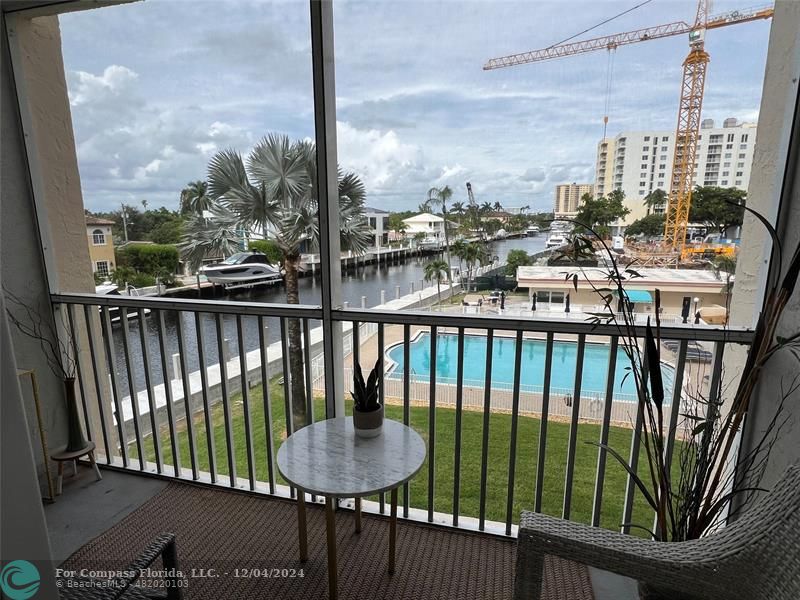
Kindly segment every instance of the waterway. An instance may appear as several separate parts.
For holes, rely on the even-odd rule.
[[[393,264],[367,265],[342,275],[342,297],[352,307],[360,307],[363,295],[367,308],[380,305],[381,290],[385,290],[387,300],[395,299],[396,285],[400,285],[400,295],[409,294],[411,281],[419,289],[425,265],[432,256],[414,257]],[[164,337],[169,373],[172,369],[172,356],[179,350],[177,320],[181,317],[189,372],[199,369],[198,337],[197,330],[199,324],[203,339],[204,361],[207,366],[219,363],[215,315],[201,314],[198,322],[193,313],[179,313],[165,310],[165,333]],[[239,290],[221,295],[216,298],[234,302],[287,303],[283,284],[269,287]],[[135,391],[142,391],[146,386],[139,320],[130,320],[129,325],[129,356]],[[163,382],[163,376],[156,319],[151,315],[146,318],[145,340],[150,358],[151,380],[154,386]],[[544,249],[547,236],[542,235],[535,237],[504,240],[491,243],[491,253],[503,262],[511,249],[521,249],[531,254]],[[115,371],[121,396],[130,395],[123,339],[123,329],[121,325],[113,325]],[[310,305],[319,305],[321,292],[319,277],[306,277],[299,280],[300,303]],[[259,347],[258,319],[254,317],[241,317],[244,351],[251,351]],[[223,337],[228,340],[230,356],[239,356],[236,316],[226,314],[222,319]],[[266,318],[267,342],[272,343],[281,339],[280,320],[276,318]],[[90,365],[82,365],[86,384],[91,386]],[[311,321],[310,328],[318,327],[320,323]]]

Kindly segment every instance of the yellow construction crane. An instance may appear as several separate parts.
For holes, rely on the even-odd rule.
[[[729,12],[709,17],[707,13],[708,0],[699,0],[696,16],[692,25],[682,21],[606,36],[555,45],[542,49],[491,59],[483,66],[484,71],[560,58],[603,49],[613,51],[620,46],[688,33],[690,50],[683,64],[683,73],[672,169],[672,178],[665,227],[665,244],[674,251],[682,252],[684,247],[690,209],[702,104],[707,66],[710,58],[704,47],[705,31],[751,21],[772,18],[774,10],[772,5]]]

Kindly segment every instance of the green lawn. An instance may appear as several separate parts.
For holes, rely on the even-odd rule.
[[[505,522],[506,516],[511,419],[510,415],[495,413],[490,416],[486,508],[486,519]],[[479,502],[482,428],[483,413],[464,411],[462,420],[460,515],[478,517]],[[588,523],[591,518],[598,450],[592,443],[599,441],[600,425],[580,424],[578,430],[572,501],[571,519]],[[452,513],[453,498],[455,442],[455,409],[440,408],[436,410],[434,511]],[[517,521],[521,509],[533,509],[540,419],[519,416],[514,490],[513,521]],[[544,513],[561,516],[563,502],[569,424],[550,421],[548,425],[542,507]],[[606,468],[601,525],[615,530],[621,522],[626,475],[623,468],[609,455]],[[257,480],[267,481],[265,423],[261,386],[250,389],[250,412]],[[248,469],[242,396],[238,393],[232,396],[233,429],[237,476],[247,478]],[[222,406],[218,404],[212,410],[217,473],[228,475],[228,462]],[[283,388],[274,379],[270,385],[271,392],[274,448],[275,453],[285,436]],[[410,506],[427,509],[427,502],[428,461],[410,485]],[[209,470],[205,423],[201,416],[194,421],[196,451],[201,470]],[[612,427],[609,436],[610,445],[627,457],[632,433],[630,429]],[[427,441],[429,436],[428,407],[411,407],[411,425]],[[650,528],[653,517],[637,493],[633,522]],[[182,467],[190,467],[188,436],[184,426],[180,426],[179,449]],[[160,432],[164,464],[172,465],[168,428],[163,426]],[[402,421],[402,406],[386,405],[386,418]],[[144,440],[147,460],[154,460],[155,454],[151,438]],[[317,421],[325,415],[322,399],[315,399],[315,416]],[[128,449],[131,456],[136,457],[135,444]],[[347,413],[351,412],[351,403],[347,402]],[[276,469],[277,482],[283,483]]]

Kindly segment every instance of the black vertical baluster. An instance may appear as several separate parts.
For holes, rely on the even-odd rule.
[[[116,414],[117,430],[120,451],[124,467],[128,467],[127,441],[124,415],[121,404],[120,392],[117,381],[116,364],[113,342],[113,332],[108,307],[102,307],[103,323],[103,328],[109,372],[111,379],[111,390]]]
[[[486,355],[483,418],[482,433],[481,470],[479,498],[479,530],[483,531],[485,527],[487,484],[487,476],[490,414],[491,406],[491,389],[494,329],[488,329],[486,341]]]
[[[550,331],[546,336],[545,359],[545,367],[543,383],[540,427],[538,448],[536,482],[534,505],[534,512],[541,512],[545,467],[546,447],[547,431],[549,412],[550,389],[552,370],[552,363],[554,339],[554,334]]]
[[[463,392],[464,358],[464,327],[458,327],[458,344],[457,353],[458,357],[456,399],[455,429],[454,452],[454,464],[453,509],[453,519],[452,523],[454,527],[458,527],[460,496],[461,440],[462,432]]]
[[[228,388],[227,355],[224,348],[225,344],[223,315],[218,312],[215,316],[215,321],[218,351],[218,356],[220,371],[220,381],[226,441],[229,481],[230,487],[235,487],[237,478],[236,473],[236,460],[233,435],[233,423]]]
[[[410,345],[410,325],[406,324],[403,327],[403,351],[404,361],[403,384],[403,422],[406,426],[410,426],[410,374],[411,368]],[[409,515],[410,497],[410,491],[409,484],[405,483],[403,487],[403,514],[406,519]]]
[[[211,482],[216,484],[217,478],[216,457],[215,446],[213,420],[213,415],[209,395],[207,365],[205,349],[205,339],[202,321],[202,313],[195,311],[195,324],[201,385],[201,394],[202,398],[207,449]]]
[[[579,334],[575,370],[574,388],[571,423],[568,446],[564,496],[563,503],[562,516],[565,520],[570,518],[572,492],[576,453],[577,437],[577,433],[579,425],[579,416],[581,401],[582,374],[585,348],[585,334]]]
[[[679,345],[677,363],[674,374],[672,401],[665,456],[667,472],[671,470],[676,432],[677,428],[682,397],[683,378],[685,369],[688,346],[688,340],[680,340]]]
[[[309,319],[302,319],[303,337],[303,345],[304,371],[306,383],[306,425],[314,423],[314,404],[311,356],[310,357],[311,348]]]
[[[379,370],[379,381],[384,382],[384,359],[385,337],[384,323],[378,323],[377,355],[378,355],[377,361]],[[379,400],[385,411],[385,386],[382,382],[379,389]],[[379,510],[381,514],[385,514],[385,493],[379,493]]]
[[[144,308],[139,308],[138,313],[140,340],[141,347],[145,381],[148,403],[151,433],[156,463],[156,468],[159,475],[163,470],[163,463],[160,439],[160,432],[157,408],[151,373],[151,369],[150,352],[148,344],[149,337],[147,329],[146,312]]]
[[[601,520],[602,502],[607,454],[605,447],[608,443],[612,407],[613,403],[613,393],[615,384],[616,364],[618,349],[618,336],[612,336],[610,345],[604,409],[602,419],[595,484],[592,518],[592,526],[599,527]]]
[[[436,372],[437,362],[436,358],[437,340],[437,328],[434,324],[430,330],[430,382],[429,405],[428,466],[428,522],[433,522],[434,506],[435,466],[435,449],[436,415],[435,411],[436,385]]]
[[[105,453],[106,463],[111,464],[111,457],[109,439],[104,406],[105,402],[98,366],[100,360],[95,350],[95,319],[98,308],[90,305],[84,305],[84,318],[86,323],[93,377],[101,427],[101,431]]]
[[[128,384],[130,403],[140,470],[144,470],[145,464],[145,460],[141,434],[140,415],[137,391],[131,361],[129,343],[129,332],[128,313],[126,307],[120,307],[120,313],[123,335],[123,347]]]
[[[291,373],[289,363],[289,348],[287,330],[287,319],[281,316],[280,325],[282,345],[282,357],[283,383],[286,430],[287,437],[293,434],[293,418],[291,388]],[[294,498],[296,492],[294,487],[290,487],[290,497]]]
[[[184,393],[184,408],[186,427],[193,480],[199,479],[199,472],[195,442],[194,427],[194,414],[191,397],[191,385],[189,377],[188,362],[188,351],[185,339],[183,321],[183,313],[177,310],[176,315],[177,336],[183,395]]]
[[[274,454],[273,437],[273,424],[270,387],[268,353],[268,346],[266,332],[266,327],[264,317],[258,316],[259,338],[259,345],[261,361],[261,372],[263,405],[265,424],[266,459],[268,470],[268,474],[269,490],[271,494],[275,494]]]
[[[175,477],[180,477],[181,469],[180,453],[176,428],[176,421],[174,411],[174,398],[172,388],[172,379],[169,373],[168,355],[166,347],[165,338],[166,327],[163,310],[157,310],[157,320],[159,343],[159,349],[161,361],[167,412],[168,418],[168,425],[169,431],[174,473]]]
[[[516,335],[515,348],[514,385],[513,390],[510,441],[507,498],[506,525],[506,535],[511,535],[511,529],[513,514],[513,507],[516,461],[516,448],[520,394],[521,360],[522,355],[523,335],[522,331],[517,331]]]
[[[255,463],[253,447],[253,436],[250,411],[249,392],[249,382],[247,364],[247,358],[245,348],[242,321],[242,316],[237,314],[236,319],[238,343],[243,407],[242,405],[244,419],[246,452],[248,468],[249,484],[251,492],[255,490]]]
[[[637,414],[632,435],[631,447],[628,464],[631,469],[634,473],[638,473],[638,466],[641,443],[641,439],[644,416],[643,408],[637,397]],[[626,480],[626,487],[624,499],[622,524],[621,531],[626,534],[630,533],[630,527],[636,488],[632,475],[628,474]],[[647,367],[648,355],[645,349],[642,356],[642,373],[641,384],[644,390],[648,384],[649,372]]]

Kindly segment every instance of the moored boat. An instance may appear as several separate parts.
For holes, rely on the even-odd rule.
[[[239,252],[218,263],[204,266],[199,270],[210,282],[227,286],[252,285],[281,280],[282,276],[279,270],[271,264],[263,253],[257,252]]]

